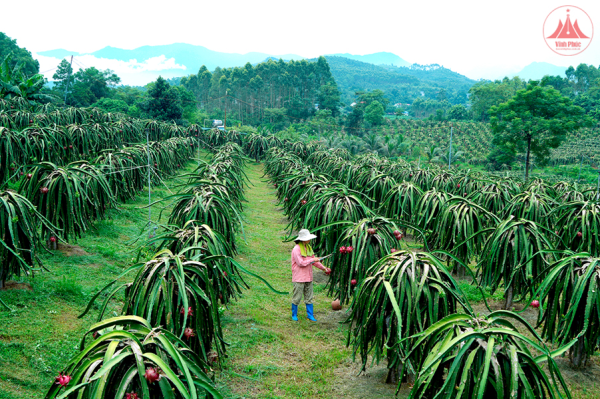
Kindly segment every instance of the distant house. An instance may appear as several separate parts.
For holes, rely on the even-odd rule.
[[[354,102],[349,105],[352,107],[354,107],[356,104],[356,102]]]

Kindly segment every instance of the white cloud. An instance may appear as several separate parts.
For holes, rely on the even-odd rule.
[[[167,59],[164,55],[152,58],[139,62],[135,59],[127,61],[123,61],[111,59],[99,58],[92,55],[73,56],[73,67],[74,71],[88,68],[92,66],[100,70],[111,69],[122,79],[122,83],[128,85],[143,85],[155,79],[160,75],[168,78],[185,74],[186,66],[177,64],[174,58]],[[57,58],[43,56],[36,54],[32,54],[40,63],[40,71],[47,78],[51,80],[61,60]],[[70,61],[70,57],[66,57],[67,61]]]

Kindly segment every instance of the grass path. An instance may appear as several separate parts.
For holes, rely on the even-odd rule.
[[[319,322],[313,324],[307,320],[304,304],[299,305],[299,322],[291,322],[291,295],[277,295],[255,278],[248,277],[247,281],[251,287],[242,298],[230,306],[224,317],[224,333],[229,344],[228,355],[218,379],[221,386],[231,398],[362,398],[393,397],[395,387],[381,383],[385,376],[385,366],[358,377],[358,364],[351,361],[351,351],[345,347],[346,326],[339,323],[344,319],[344,313],[331,311],[331,299],[324,292],[326,277],[323,272],[315,268],[315,316]],[[243,212],[247,221],[244,226],[245,238],[239,234],[240,252],[237,260],[250,270],[267,279],[276,289],[287,292],[291,290],[290,254],[294,244],[282,242],[288,221],[276,203],[275,189],[264,181],[262,165],[249,163],[246,170],[251,183],[246,192],[247,203]]]

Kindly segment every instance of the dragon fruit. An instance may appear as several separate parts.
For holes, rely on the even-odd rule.
[[[151,368],[147,368],[145,373],[144,376],[148,382],[149,383],[151,384],[160,379],[160,374],[159,374],[157,369],[155,368],[149,367]]]
[[[195,336],[194,330],[188,327],[184,330],[184,334],[183,334],[185,338],[189,340],[190,338]]]
[[[193,312],[191,307],[188,307],[188,316],[193,316]],[[185,309],[184,311],[184,307],[181,307],[180,312],[181,315],[184,315]]]
[[[56,379],[56,383],[57,385],[61,385],[62,387],[66,387],[69,383],[71,381],[72,377],[66,374],[59,373],[59,375],[54,379]]]

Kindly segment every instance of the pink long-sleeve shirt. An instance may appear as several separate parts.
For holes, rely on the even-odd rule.
[[[316,258],[312,257],[302,257],[301,252],[299,245],[296,245],[292,251],[291,258],[292,278],[292,282],[309,282],[313,281],[313,274],[312,265],[322,270],[326,270],[326,268],[319,262],[310,263]]]

